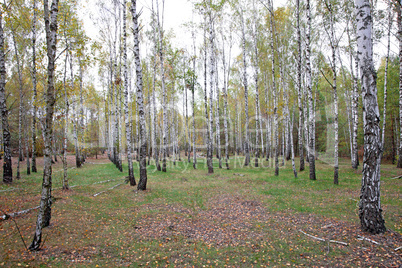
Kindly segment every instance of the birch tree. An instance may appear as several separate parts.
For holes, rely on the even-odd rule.
[[[164,67],[163,36],[163,18],[162,20],[162,24],[160,19],[159,4],[156,0],[157,10],[157,19],[159,43],[159,47],[158,47],[160,67],[161,76],[162,98],[162,105],[163,115],[162,119],[163,123],[162,136],[163,141],[162,152],[162,173],[167,171],[166,167],[167,147],[168,130],[167,125],[167,94],[165,84],[165,71]],[[162,18],[164,11],[162,9]],[[163,3],[164,6],[164,0]]]
[[[381,142],[382,146],[382,152],[384,152],[385,146],[385,135],[386,125],[387,105],[387,98],[388,72],[389,60],[391,32],[392,25],[393,19],[393,15],[391,7],[391,1],[389,1],[388,6],[388,22],[387,43],[387,50],[385,67],[384,78],[384,96],[383,111],[383,115],[382,136]]]
[[[310,42],[311,38],[311,17],[310,0],[307,0],[307,27],[308,27],[306,35],[306,79],[309,104],[309,155],[308,153],[309,162],[310,180],[316,180],[315,165],[315,122],[313,98],[312,81],[311,57],[311,46]]]
[[[44,143],[45,147],[44,152],[44,171],[40,205],[35,232],[32,243],[29,247],[29,250],[34,251],[39,250],[41,246],[42,236],[42,229],[50,225],[51,211],[52,169],[51,158],[52,154],[51,150],[51,142],[53,122],[54,106],[56,100],[55,97],[54,77],[56,53],[57,35],[57,29],[58,0],[52,0],[51,5],[49,10],[48,0],[44,0],[44,13],[48,61],[47,76],[47,87],[45,95],[46,111],[44,127]]]
[[[243,7],[240,7],[241,33],[242,50],[243,64],[243,80],[244,92],[245,114],[245,139],[244,143],[245,161],[245,166],[248,166],[250,162],[249,141],[249,119],[248,110],[249,112],[248,103],[248,90],[247,73],[246,44],[245,23],[244,12]]]
[[[271,64],[272,84],[272,88],[274,107],[273,124],[274,124],[273,128],[274,136],[274,146],[275,168],[275,176],[279,176],[279,158],[278,160],[279,152],[279,146],[278,123],[278,99],[277,95],[278,95],[276,84],[275,67],[275,61],[274,38],[275,31],[274,22],[274,18],[273,5],[272,0],[270,2],[269,0],[270,22],[271,29],[270,36],[270,44],[272,56],[271,57]]]
[[[209,47],[210,51],[209,58],[210,89],[209,100],[208,128],[209,128],[208,135],[208,141],[207,160],[208,172],[209,174],[214,173],[213,168],[213,164],[212,160],[213,156],[213,118],[212,114],[213,106],[213,99],[214,85],[215,85],[214,81],[215,77],[214,72],[215,72],[214,63],[215,59],[214,56],[214,47],[215,37],[214,24],[212,11],[211,8],[208,12],[208,16],[209,22],[208,26],[209,32]]]
[[[127,149],[128,173],[129,180],[132,187],[136,185],[133,169],[132,154],[131,156],[132,151],[132,147],[130,122],[128,100],[129,95],[128,88],[128,83],[127,58],[127,41],[126,22],[127,18],[126,17],[126,10],[127,6],[126,4],[126,0],[123,0],[123,7],[122,5],[123,13],[123,60],[124,90],[124,105],[126,133]]]
[[[5,39],[3,25],[3,10],[4,9],[0,8],[0,107],[2,123],[3,139],[4,160],[3,161],[3,183],[12,183],[13,179],[11,152],[10,144],[11,136],[9,128],[8,112],[6,100],[6,94],[5,90],[6,80],[5,52]]]
[[[66,82],[67,70],[68,55],[67,51],[65,57],[64,74],[63,78],[64,98],[65,102],[64,121],[64,127],[63,148],[63,155],[62,159],[63,165],[63,190],[68,190],[69,188],[68,182],[67,161],[67,153],[68,137],[68,133],[69,111],[69,103]],[[73,77],[70,78],[73,79]]]
[[[155,94],[156,86],[156,74],[157,64],[158,44],[157,31],[157,27],[159,28],[155,19],[154,9],[153,4],[153,0],[152,2],[152,14],[153,12],[152,19],[153,33],[152,35],[154,46],[153,64],[153,68],[152,95],[152,125],[153,129],[152,134],[152,152],[155,162],[158,171],[161,171],[161,169],[159,161],[159,147],[157,144],[156,140],[156,136],[158,131],[156,121],[157,114],[156,111],[156,98]]]
[[[380,197],[380,174],[381,152],[382,147],[380,133],[380,117],[377,99],[376,72],[374,68],[373,59],[372,22],[371,6],[369,0],[355,0],[357,28],[358,54],[362,86],[363,106],[364,138],[364,148],[363,171],[359,208],[359,216],[362,230],[373,234],[384,233],[386,230],[382,213]]]
[[[303,172],[305,168],[304,157],[303,134],[302,124],[303,120],[302,96],[301,74],[302,70],[302,61],[301,57],[302,53],[301,46],[301,41],[300,18],[300,0],[296,0],[296,12],[297,20],[296,18],[297,26],[296,24],[297,40],[297,78],[296,85],[297,83],[298,103],[299,118],[298,137],[299,147],[300,165],[299,170]]]
[[[32,100],[33,111],[32,122],[32,162],[31,164],[32,168],[32,172],[37,172],[36,161],[36,128],[37,106],[37,89],[36,66],[36,22],[37,18],[36,5],[36,0],[33,0],[33,4],[32,9],[33,9],[32,32],[32,87],[33,91]]]
[[[136,71],[137,103],[137,108],[139,117],[140,131],[140,156],[139,163],[140,173],[140,177],[137,190],[146,190],[147,182],[146,156],[147,145],[144,104],[143,87],[142,74],[142,70],[140,58],[139,37],[139,27],[138,20],[139,14],[137,14],[136,0],[132,0],[131,10],[133,22],[134,52],[135,67]]]
[[[398,159],[397,168],[402,168],[402,3],[398,2],[396,6],[397,6],[397,11],[398,20],[397,18],[398,28],[399,48],[399,57],[400,71],[399,76],[400,80],[399,87],[399,104],[400,134],[399,142]]]

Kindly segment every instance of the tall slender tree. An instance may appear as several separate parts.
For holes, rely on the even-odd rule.
[[[249,112],[248,103],[248,90],[247,73],[246,42],[245,22],[244,13],[243,7],[240,7],[241,33],[242,50],[243,64],[243,84],[244,88],[245,116],[245,139],[244,143],[245,159],[245,166],[248,166],[250,162],[249,141],[249,117],[248,110]]]
[[[302,123],[303,121],[302,95],[302,78],[301,80],[302,74],[302,59],[301,40],[300,11],[300,0],[296,0],[296,17],[297,17],[296,21],[297,25],[296,24],[297,40],[297,79],[296,84],[297,82],[298,104],[299,117],[298,138],[299,147],[300,165],[299,170],[304,172],[305,168],[304,157],[303,133]]]
[[[376,73],[373,62],[372,17],[370,0],[355,0],[357,26],[358,54],[361,78],[363,102],[364,140],[364,148],[363,171],[359,208],[359,216],[362,230],[375,234],[384,233],[386,229],[382,215],[380,196],[380,172],[381,154],[380,117],[377,98]]]
[[[402,168],[402,3],[398,2],[396,6],[397,6],[397,14],[398,18],[397,19],[398,27],[399,49],[399,62],[400,66],[399,81],[399,104],[400,132],[399,145],[398,156],[399,156],[397,164],[397,168]]]
[[[5,90],[6,80],[5,52],[5,39],[3,27],[3,9],[0,9],[0,107],[2,123],[4,159],[3,164],[3,183],[12,183],[13,179],[11,152],[10,143],[11,137],[9,128],[8,113]]]
[[[127,18],[126,17],[126,12],[127,6],[126,0],[123,0],[123,7],[122,5],[123,13],[123,64],[124,86],[124,101],[125,123],[126,136],[127,146],[127,150],[128,172],[128,178],[131,186],[135,186],[136,184],[133,169],[132,154],[132,147],[130,122],[128,100],[129,95],[128,88],[128,82],[127,57],[127,41],[126,22]]]
[[[57,17],[59,0],[52,0],[51,5],[49,10],[48,0],[44,0],[44,13],[48,61],[47,76],[47,89],[45,95],[46,111],[44,127],[44,171],[40,205],[35,232],[32,243],[29,247],[29,250],[34,251],[39,250],[41,246],[42,232],[42,228],[49,226],[51,217],[51,206],[52,202],[51,198],[52,184],[52,163],[51,165],[52,150],[51,146],[52,140],[53,123],[54,105],[56,100],[55,97],[54,76],[56,55],[57,35]]]
[[[392,6],[391,8],[392,3],[393,2],[389,1],[388,6],[388,23],[387,44],[387,48],[386,61],[384,75],[384,95],[383,112],[383,116],[382,137],[381,141],[382,147],[382,153],[384,152],[385,146],[385,135],[386,125],[387,105],[387,100],[388,72],[389,60],[390,46],[391,32],[393,19]]]
[[[279,130],[278,123],[278,95],[276,83],[275,66],[275,59],[274,38],[275,40],[274,33],[275,35],[274,17],[273,2],[274,1],[270,0],[269,5],[270,17],[270,21],[271,31],[270,36],[271,42],[270,40],[271,54],[272,52],[271,59],[271,63],[272,85],[272,89],[274,106],[273,110],[274,114],[273,116],[274,146],[275,168],[275,176],[279,176],[279,139],[278,128]]]
[[[32,89],[33,87],[32,101],[33,110],[32,123],[32,172],[37,172],[36,161],[36,128],[37,106],[37,89],[36,66],[36,23],[37,17],[36,4],[36,0],[33,0],[33,4],[32,9],[33,9],[32,32]]]
[[[162,135],[163,142],[162,151],[162,173],[167,171],[166,167],[167,147],[168,132],[167,123],[167,94],[165,84],[165,78],[164,57],[163,34],[163,14],[164,10],[162,9],[161,15],[159,9],[159,4],[156,0],[157,12],[158,38],[159,44],[158,50],[160,66],[161,77],[162,95],[162,107],[163,113],[162,122],[163,120]],[[161,22],[160,15],[162,16],[162,24]],[[164,7],[164,0],[163,0],[162,4]]]
[[[146,190],[147,182],[146,156],[147,142],[145,119],[144,102],[143,90],[142,69],[140,58],[139,35],[139,28],[138,19],[139,15],[137,12],[137,0],[132,0],[131,10],[133,22],[134,52],[135,67],[136,71],[137,103],[137,108],[139,117],[140,131],[140,156],[139,163],[140,173],[140,177],[137,190]]]
[[[306,45],[306,78],[309,106],[309,152],[308,156],[309,162],[310,180],[316,180],[315,163],[315,114],[313,100],[312,80],[311,57],[311,46],[310,42],[311,38],[311,15],[310,0],[307,0],[306,7],[307,5],[307,22]]]
[[[209,22],[208,26],[209,32],[209,44],[210,52],[209,57],[210,57],[209,61],[210,85],[209,104],[208,125],[209,130],[208,133],[209,135],[208,140],[207,161],[208,169],[208,173],[214,173],[213,166],[213,122],[213,95],[215,83],[214,84],[215,74],[215,68],[214,63],[215,59],[214,46],[215,39],[214,20],[211,7],[208,12],[208,16]]]

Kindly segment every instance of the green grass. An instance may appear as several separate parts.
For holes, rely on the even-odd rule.
[[[215,168],[213,175],[208,175],[205,164],[200,161],[196,171],[191,164],[179,162],[175,166],[169,161],[167,173],[155,172],[155,166],[148,166],[148,191],[140,192],[126,184],[121,185],[112,190],[108,189],[124,181],[126,173],[120,173],[111,163],[99,165],[86,164],[83,168],[69,170],[69,185],[78,185],[66,193],[61,190],[61,173],[56,166],[53,178],[53,194],[57,199],[52,208],[52,226],[43,230],[47,240],[44,249],[37,253],[26,253],[13,221],[0,222],[0,266],[14,267],[18,264],[39,267],[76,267],[143,266],[160,267],[214,266],[221,267],[225,265],[233,267],[322,265],[327,266],[343,263],[347,266],[358,266],[365,260],[360,256],[350,258],[357,248],[361,250],[363,244],[355,239],[359,224],[356,204],[359,197],[361,174],[351,169],[348,160],[341,159],[339,185],[333,185],[333,167],[324,163],[317,163],[317,181],[308,180],[308,170],[300,172],[298,178],[294,178],[290,162],[280,169],[280,174],[276,177],[271,163],[263,162],[268,168],[241,167],[244,159],[231,159],[230,170]],[[401,218],[402,214],[401,179],[389,179],[402,173],[391,165],[382,165],[381,199],[387,228],[398,233],[402,232]],[[23,174],[22,179],[10,185],[0,184],[0,191],[18,187],[18,191],[0,192],[1,206],[12,212],[39,204],[42,175],[38,173],[28,176]],[[26,242],[31,242],[37,211],[15,219]],[[327,245],[304,236],[297,229],[302,229],[314,235],[347,242],[352,246]],[[391,262],[395,255],[388,259],[379,247],[373,250],[379,257],[371,258],[371,265],[381,265],[381,257]],[[321,229],[329,222],[339,227],[333,230]],[[115,180],[107,183],[93,184],[105,180]],[[134,172],[138,183],[138,167]],[[92,195],[105,191],[96,198]]]

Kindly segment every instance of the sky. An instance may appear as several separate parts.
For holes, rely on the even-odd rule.
[[[181,47],[191,44],[191,34],[187,31],[183,25],[185,23],[198,20],[198,15],[193,13],[193,1],[187,0],[165,0],[164,23],[164,29],[167,31],[174,29],[175,36],[173,43]],[[96,39],[98,30],[96,28],[89,17],[90,10],[95,7],[94,2],[98,0],[83,0],[81,4],[82,8],[79,10],[84,21],[84,26],[88,35],[92,38]],[[137,5],[137,9],[143,9],[143,13],[142,15],[144,20],[149,21],[152,0],[138,0]],[[286,5],[287,0],[274,0],[274,6],[275,8]],[[127,0],[128,3],[131,0]]]

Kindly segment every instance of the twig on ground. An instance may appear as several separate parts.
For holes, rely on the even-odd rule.
[[[330,224],[326,225],[320,228],[325,229],[333,226],[333,224]]]
[[[0,190],[0,192],[7,192],[12,191],[19,190],[19,188],[9,188],[11,189],[4,190]]]
[[[401,247],[398,247],[394,249],[394,251],[398,251],[398,250],[402,249],[402,245]]]
[[[301,230],[298,230],[302,233],[312,238],[323,242],[328,241],[328,240],[321,238],[308,234]],[[348,245],[347,243],[334,240],[329,240],[330,243],[335,243],[340,244],[345,246],[349,246]]]
[[[25,214],[31,211],[39,208],[41,206],[37,206],[37,207],[27,209],[22,211],[11,213],[12,214],[7,214],[2,211],[5,214],[1,216],[0,215],[0,219],[5,220],[10,219],[8,218],[13,218],[23,214]]]
[[[95,197],[107,191],[108,190],[112,190],[125,183],[120,183],[112,187],[107,189],[107,190],[102,191],[93,195]]]
[[[398,179],[402,178],[402,175],[399,176],[391,178],[389,179]]]
[[[374,244],[379,245],[379,243],[373,240],[360,236],[358,236],[357,240],[365,241],[363,240],[365,240]]]
[[[15,225],[22,241],[26,250],[28,251],[28,249],[21,233],[18,225],[16,221],[11,217],[11,218]],[[7,214],[2,210],[1,210],[5,217]]]

